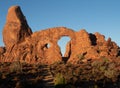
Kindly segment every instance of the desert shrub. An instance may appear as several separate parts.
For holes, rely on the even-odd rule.
[[[12,62],[9,68],[10,70],[10,72],[22,72],[22,65],[19,61],[16,61]]]
[[[115,83],[119,80],[120,74],[120,69],[119,71],[120,65],[117,61],[108,61],[110,60],[104,57],[98,60],[94,60],[80,63],[75,64],[67,63],[66,64],[62,63],[57,63],[50,66],[51,70],[51,73],[52,71],[54,78],[58,72],[59,73],[62,74],[63,78],[64,77],[66,84],[71,84],[76,86],[80,86],[82,88],[98,88],[102,88],[109,85],[114,86],[114,82]],[[86,84],[86,83],[88,84],[87,86]],[[86,87],[84,86],[86,85],[86,86]]]
[[[93,66],[92,71],[92,75],[96,75],[96,79],[97,78],[99,77],[100,78],[96,80],[104,79],[109,80],[107,79],[113,80],[117,79],[118,75],[119,77],[119,71],[116,69],[117,65],[116,67],[117,63],[113,62],[111,62],[107,60],[103,59],[105,60],[99,61],[94,61],[92,64],[92,68]]]
[[[84,55],[85,54],[80,54],[76,56],[78,57],[76,58],[80,58],[78,59],[83,60],[85,58]]]
[[[66,83],[65,79],[63,75],[59,73],[57,73],[54,79],[54,83],[56,87],[57,88],[59,87],[57,86],[64,86]]]

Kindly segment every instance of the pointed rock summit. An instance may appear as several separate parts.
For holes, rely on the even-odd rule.
[[[13,6],[9,8],[7,17],[5,27],[4,25],[3,34],[3,40],[5,44],[6,48],[11,47],[11,46],[24,40],[26,36],[27,38],[29,36],[33,33],[32,32],[30,28],[27,23],[26,19],[21,10],[19,6]]]

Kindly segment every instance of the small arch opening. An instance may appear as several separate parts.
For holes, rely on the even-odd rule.
[[[48,42],[46,45],[47,48],[50,48],[50,44]]]
[[[49,48],[50,48],[50,44],[48,43],[46,43],[43,48],[43,50],[45,50]]]

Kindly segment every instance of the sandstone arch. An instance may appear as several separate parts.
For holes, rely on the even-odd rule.
[[[46,62],[44,63],[51,63],[49,62],[53,63],[51,61],[55,62],[56,61],[62,61],[62,57],[60,48],[57,42],[58,42],[59,39],[64,36],[69,36],[71,38],[71,42],[75,42],[75,32],[72,30],[65,27],[54,27],[56,28],[52,28],[45,30],[39,31],[35,33],[34,32],[31,36],[31,41],[36,41],[33,43],[37,45],[38,46],[33,46],[37,48],[37,53],[38,55],[36,56],[39,56],[45,59]],[[47,50],[46,48],[46,44],[50,44],[50,46]],[[68,49],[67,51],[69,52]],[[46,49],[43,49],[44,48]]]
[[[67,48],[65,56],[66,56],[69,58],[67,62],[73,63],[73,64],[78,62],[81,58],[77,56],[84,55],[84,59],[81,61],[86,61],[89,59],[100,59],[101,57],[112,58],[110,57],[115,58],[119,56],[119,48],[116,43],[109,39],[106,42],[104,35],[102,35],[99,33],[92,34],[83,29],[77,32],[65,27],[59,27],[51,28],[32,33],[31,29],[30,29],[24,16],[21,11],[19,6],[13,6],[8,10],[7,20],[3,30],[3,40],[5,44],[5,46],[4,48],[0,48],[0,61],[5,61],[5,62],[9,61],[11,62],[15,60],[20,60],[20,62],[34,63],[51,64],[60,61],[62,61],[62,57],[61,53],[60,48],[57,43],[60,38],[64,36],[69,36],[71,40],[68,43],[66,48]],[[50,44],[50,47],[47,47],[47,44]]]

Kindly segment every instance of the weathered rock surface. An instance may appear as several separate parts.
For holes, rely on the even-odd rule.
[[[111,60],[117,58],[120,54],[117,53],[119,53],[119,49],[116,43],[111,40],[110,38],[107,40],[105,40],[105,37],[99,33],[94,33],[96,34],[89,33],[85,30],[83,29],[77,32],[65,27],[59,27],[51,28],[32,33],[32,32],[28,25],[24,16],[21,11],[19,6],[12,6],[8,11],[7,20],[5,26],[3,30],[3,38],[5,45],[5,50],[2,48],[0,48],[0,53],[1,55],[0,60],[3,61],[9,61],[11,62],[15,60],[20,60],[20,62],[35,63],[50,64],[61,61],[65,58],[69,59],[66,61],[74,64],[81,60],[82,61],[86,61],[92,59],[94,60],[95,59],[107,58]],[[61,54],[60,48],[57,43],[60,38],[64,36],[67,36],[71,38],[71,39],[67,44],[66,49],[67,50],[63,58]]]
[[[23,15],[21,10],[19,6],[11,6],[13,7],[9,8],[7,18],[6,23],[3,30],[3,40],[5,44],[7,50],[10,46],[11,48],[13,45],[21,42],[24,41],[24,40],[26,37],[31,35],[32,33],[32,32],[29,26],[28,25],[24,15]]]
[[[0,47],[0,54],[4,54],[6,50],[5,51],[5,47]]]

